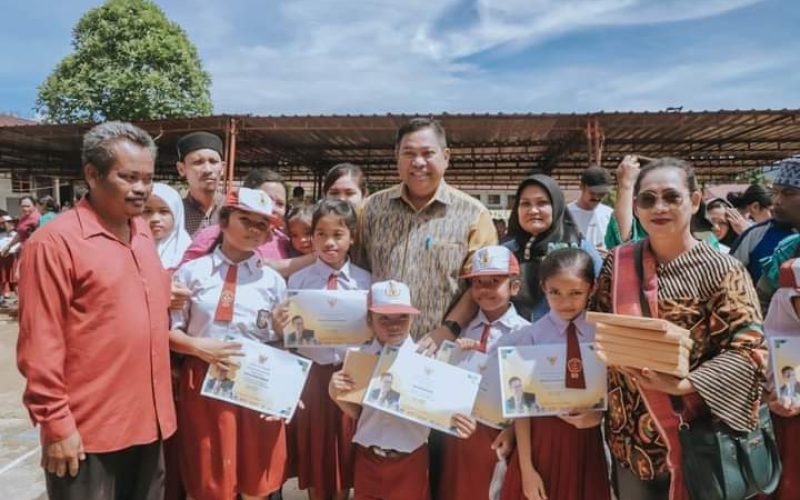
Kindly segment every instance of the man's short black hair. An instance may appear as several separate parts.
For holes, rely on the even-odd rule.
[[[439,140],[440,145],[443,149],[447,147],[446,133],[444,128],[439,121],[431,117],[417,117],[410,120],[399,128],[397,132],[395,144],[395,149],[398,149],[404,137],[409,134],[425,129],[429,128],[433,130]]]

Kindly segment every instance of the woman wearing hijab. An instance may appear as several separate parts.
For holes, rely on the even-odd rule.
[[[154,183],[153,191],[145,206],[144,215],[145,219],[149,221],[151,231],[157,243],[158,252],[164,268],[170,270],[177,268],[185,251],[191,243],[191,239],[184,226],[184,211],[182,199],[176,190],[163,183]]]
[[[512,301],[521,316],[531,321],[536,321],[549,311],[539,279],[538,268],[545,256],[552,250],[565,247],[579,247],[590,254],[595,264],[595,272],[599,273],[602,263],[601,259],[594,246],[582,236],[566,207],[563,193],[556,182],[546,175],[536,174],[523,179],[517,190],[515,204],[509,219],[508,238],[504,245],[512,251],[520,262],[522,285],[519,293]]]

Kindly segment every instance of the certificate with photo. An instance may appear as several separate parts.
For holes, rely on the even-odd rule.
[[[502,396],[502,412],[504,417],[509,418],[532,416],[562,415],[580,411],[605,410],[607,406],[607,372],[605,364],[599,359],[592,344],[580,344],[582,364],[586,389],[566,388],[566,344],[543,344],[538,345],[498,348],[499,367]]]
[[[231,336],[226,336],[225,340],[241,343],[244,356],[236,358],[236,365],[229,369],[223,369],[216,365],[210,365],[201,388],[201,395],[247,408],[265,414],[290,420],[294,414],[311,366],[312,361],[249,339]]]
[[[473,417],[483,424],[496,429],[502,429],[511,422],[502,415],[502,400],[498,358],[476,350],[463,350],[454,342],[446,340],[441,343],[436,359],[481,375],[481,380],[472,413]]]
[[[284,332],[284,347],[351,347],[363,345],[372,339],[372,334],[367,325],[367,292],[359,290],[288,290],[289,304],[288,309],[290,321]]]
[[[457,435],[451,419],[457,413],[468,415],[472,412],[481,379],[479,374],[453,366],[447,363],[417,353],[413,347],[403,347],[385,346],[368,386],[363,404],[405,419],[451,434]]]
[[[340,394],[336,399],[342,401],[359,404],[363,401],[366,390],[379,359],[379,355],[362,352],[357,350],[347,350],[343,365],[342,371],[350,376],[353,382],[353,389],[347,392]]]
[[[770,345],[770,367],[773,375],[774,391],[783,404],[796,406],[800,404],[800,370],[800,337],[775,337],[769,339]]]

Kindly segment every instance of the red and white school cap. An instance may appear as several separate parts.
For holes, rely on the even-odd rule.
[[[489,246],[477,250],[472,256],[470,272],[463,274],[461,278],[471,278],[479,276],[486,276],[499,275],[503,276],[520,274],[520,268],[518,260],[514,254],[507,248],[503,246]]]
[[[410,292],[408,286],[401,282],[393,280],[389,280],[372,284],[370,291],[368,304],[368,309],[373,312],[381,314],[418,314],[421,312],[412,306]]]
[[[273,204],[271,198],[264,192],[260,190],[247,188],[242,187],[229,190],[224,206],[261,215],[268,217],[273,224],[281,224],[281,218],[273,214]]]

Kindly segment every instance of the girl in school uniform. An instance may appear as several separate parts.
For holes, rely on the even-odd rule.
[[[352,448],[351,443],[355,422],[344,414],[328,396],[328,387],[332,374],[340,368],[343,360],[341,350],[321,347],[298,347],[298,353],[314,361],[301,399],[306,407],[297,411],[296,424],[296,456],[299,489],[309,489],[309,498],[313,500],[341,499],[347,497],[352,486]],[[348,253],[355,235],[356,221],[355,209],[346,201],[323,199],[314,206],[311,224],[313,249],[318,256],[315,263],[293,274],[288,281],[288,289],[369,290],[371,278],[369,273],[351,263]]]
[[[176,190],[164,183],[154,183],[152,193],[145,205],[143,216],[148,222],[154,238],[157,243],[157,248],[163,267],[170,271],[178,267],[184,253],[191,243],[191,238],[185,228],[185,221],[182,198]]]
[[[336,400],[337,395],[355,388],[352,377],[344,371],[338,371],[332,376],[329,388],[330,396],[342,410],[357,421],[357,429],[353,438],[355,446],[354,475],[355,500],[428,500],[430,496],[428,476],[429,468],[428,440],[430,428],[370,407]],[[414,345],[410,337],[410,330],[413,318],[420,311],[412,306],[409,288],[403,283],[390,280],[373,284],[370,288],[368,322],[374,334],[373,341],[361,349],[364,353],[379,354],[385,345],[400,346],[413,349]],[[475,431],[475,422],[470,416],[455,414],[452,421],[460,437],[469,438]],[[383,397],[377,393],[376,398]]]
[[[181,374],[179,417],[182,475],[189,498],[196,500],[233,499],[238,494],[245,499],[263,498],[279,489],[284,481],[286,461],[285,421],[264,417],[257,412],[200,395],[201,385],[211,364],[222,370],[234,369],[236,356],[241,354],[241,343],[225,340],[225,336],[242,337],[270,344],[278,341],[271,324],[270,311],[285,297],[285,282],[275,271],[263,265],[254,250],[265,241],[274,224],[280,223],[280,219],[273,215],[271,199],[261,191],[243,188],[230,192],[220,214],[221,235],[209,254],[181,266],[174,275],[191,290],[191,300],[183,310],[174,314],[170,342],[173,351],[186,355]]]
[[[469,280],[469,292],[479,308],[478,313],[464,330],[457,342],[462,349],[479,351],[488,354],[486,370],[499,370],[496,360],[496,345],[515,331],[531,324],[518,314],[511,300],[520,289],[519,262],[508,248],[501,246],[488,246],[473,253],[471,271],[461,277]],[[514,444],[514,426],[499,430],[478,422],[476,432],[468,439],[461,439],[448,435],[443,437],[442,468],[437,499],[442,500],[484,500],[488,497],[494,470],[499,458],[505,460],[512,451]],[[473,369],[469,365],[462,368]]]
[[[610,487],[600,425],[603,412],[586,412],[570,416],[522,418],[514,421],[517,447],[510,460],[501,495],[501,500],[570,500],[588,498],[595,500],[610,500]],[[554,251],[546,256],[539,268],[541,283],[550,311],[532,325],[519,330],[509,345],[564,344],[570,366],[579,366],[577,372],[571,371],[567,381],[569,387],[579,388],[583,380],[579,344],[593,342],[595,327],[586,321],[586,309],[594,284],[594,265],[591,255],[580,249],[568,248]]]

